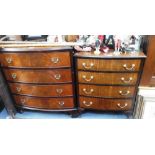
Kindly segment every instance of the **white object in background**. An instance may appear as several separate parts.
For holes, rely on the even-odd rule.
[[[143,99],[144,103],[142,119],[155,119],[155,87],[140,87],[139,89],[139,93],[137,93],[143,97]]]
[[[56,36],[58,37],[58,41],[59,43],[63,42],[63,36],[61,35]]]
[[[145,105],[143,113],[142,119],[155,119],[155,102],[149,101],[145,101]]]
[[[62,35],[50,35],[47,37],[47,41],[51,43],[55,43],[56,42],[60,43],[64,42],[63,37]]]
[[[49,42],[54,43],[56,38],[56,35],[49,35],[47,38],[47,42]]]

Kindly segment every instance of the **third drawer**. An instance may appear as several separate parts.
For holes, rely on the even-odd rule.
[[[125,98],[132,97],[134,96],[135,88],[134,86],[99,86],[93,85],[79,84],[79,94],[85,96],[103,97],[108,98]]]
[[[26,95],[30,96],[47,97],[58,97],[62,96],[60,97],[69,96],[73,96],[73,89],[72,84],[67,84],[51,85],[42,85],[26,84],[10,83],[9,82],[10,89],[11,87],[11,92],[15,94]]]

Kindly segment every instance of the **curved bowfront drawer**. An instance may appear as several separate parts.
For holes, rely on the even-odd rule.
[[[125,59],[121,60],[115,59],[110,60],[106,59],[78,59],[77,61],[78,69],[80,70],[84,70],[101,71],[139,71],[140,67],[140,64],[141,60],[139,59]]]
[[[79,84],[79,94],[85,96],[103,97],[108,98],[124,98],[133,97],[134,95],[135,87],[131,86],[101,86],[91,85]]]
[[[30,97],[15,95],[13,96],[17,105],[24,107],[34,108],[41,109],[61,109],[70,108],[74,108],[73,98],[69,97],[71,98],[42,98]]]
[[[70,67],[71,66],[70,57],[70,52],[46,52],[36,53],[31,52],[27,53],[0,53],[0,61],[2,66],[7,67],[24,67],[28,68],[30,67],[41,68],[45,67],[52,68],[66,67]]]
[[[70,82],[72,81],[71,70],[69,69],[65,69],[49,70],[36,70],[12,69],[3,69],[5,75],[7,80],[14,82],[32,83],[64,83]]]
[[[11,87],[11,92],[15,94],[26,95],[30,96],[47,97],[60,97],[69,96],[73,96],[73,89],[71,84],[67,84],[53,85],[42,85],[26,84],[10,83],[9,82],[10,89]]]
[[[90,84],[88,83],[95,84],[107,84],[114,85],[112,84],[116,85],[114,84],[123,85],[135,85],[137,81],[138,75],[137,73],[103,73],[89,72],[79,71],[78,74],[78,79],[79,83],[86,83]]]
[[[126,99],[104,99],[94,98],[80,97],[79,100],[81,109],[82,108],[90,109],[103,110],[107,110],[120,111],[131,110],[132,106],[132,100]]]

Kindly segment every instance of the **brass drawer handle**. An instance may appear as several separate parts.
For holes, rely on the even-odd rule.
[[[12,63],[12,58],[6,58],[7,63],[10,64]]]
[[[128,104],[126,102],[122,107],[120,103],[118,103],[117,106],[122,109],[126,107],[127,107]]]
[[[56,89],[56,91],[59,95],[60,94],[63,92],[63,89]]]
[[[89,82],[94,79],[94,76],[90,76],[90,77],[91,78],[87,79],[86,75],[83,75],[82,77],[85,81]]]
[[[55,79],[59,80],[61,77],[61,75],[59,74],[55,74],[54,77]]]
[[[83,104],[88,107],[92,105],[94,103],[91,101],[89,102],[83,101]]]
[[[128,67],[127,64],[124,64],[123,67],[127,70],[132,71],[130,70],[134,70],[135,64],[132,64],[131,67]]]
[[[90,91],[86,91],[88,90],[85,88],[83,88],[83,92],[88,95],[93,93],[94,91],[94,89],[90,89]]]
[[[17,77],[16,73],[12,73],[12,78],[14,79],[18,78]]]
[[[64,101],[59,101],[59,105],[62,106],[64,106]]]
[[[21,92],[21,88],[19,87],[16,88],[17,92]]]
[[[119,94],[123,96],[125,96],[129,94],[131,92],[129,91],[119,91]]]
[[[24,105],[26,101],[25,99],[21,99],[20,101],[22,105]]]
[[[55,63],[55,64],[59,62],[59,58],[55,57],[53,57],[52,59],[51,57],[51,62]]]
[[[87,65],[85,64],[87,63],[82,63],[83,67],[86,69],[90,69],[95,65],[92,63],[91,62],[89,66]]]
[[[127,80],[126,81],[124,77],[122,77],[121,80],[125,83],[129,83],[134,79],[131,77]]]

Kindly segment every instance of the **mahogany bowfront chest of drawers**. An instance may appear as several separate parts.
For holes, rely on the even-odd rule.
[[[127,53],[127,54],[116,55],[112,52],[108,53],[101,53],[100,55],[96,55],[92,53],[85,52],[75,53],[76,70],[77,78],[77,90],[78,98],[77,96],[79,107],[82,109],[104,110],[107,111],[122,111],[132,113],[135,101],[139,83],[142,70],[144,62],[145,56],[142,52],[138,52],[134,54]]]
[[[49,111],[67,111],[75,109],[75,105],[74,80],[73,75],[74,77],[73,62],[72,60],[73,56],[73,49],[70,47],[65,47],[61,48],[55,47],[53,48],[9,48],[5,48],[1,50],[0,55],[1,68],[3,72],[8,85],[15,104],[18,109],[27,109]]]
[[[127,54],[116,55],[112,52],[106,53],[101,53],[100,55],[96,55],[92,52],[80,52],[75,54],[73,48],[68,46],[62,46],[64,47],[40,48],[31,48],[33,47],[25,48],[2,48],[0,51],[0,57],[1,69],[8,88],[8,91],[16,108],[20,110],[25,109],[47,111],[64,111],[69,112],[69,111],[80,114],[80,111],[85,109],[94,110],[128,112],[132,114],[136,98],[139,83],[144,62],[145,56],[141,51],[134,54],[126,53]]]

